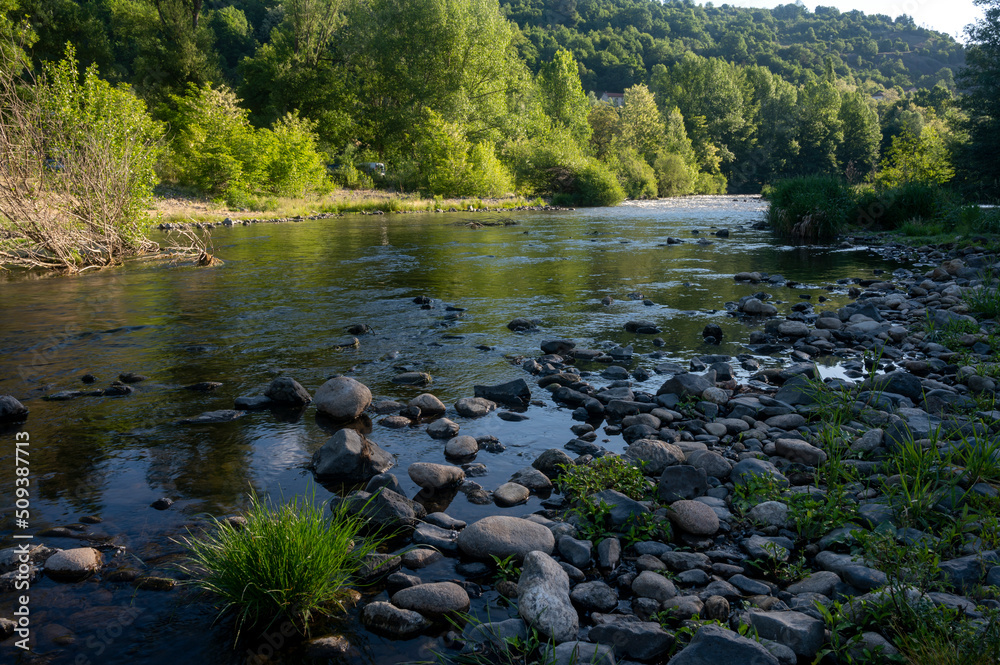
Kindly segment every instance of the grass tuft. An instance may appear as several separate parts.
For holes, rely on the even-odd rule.
[[[324,515],[324,506],[315,504],[315,491],[280,505],[262,501],[255,492],[251,492],[245,527],[214,519],[205,532],[181,540],[190,549],[190,565],[185,569],[195,577],[195,584],[218,597],[222,604],[221,614],[233,612],[239,629],[259,624],[269,625],[284,617],[306,632],[313,617],[342,611],[348,585],[361,566],[364,557],[378,548],[379,540],[358,538],[365,521],[346,512],[347,502],[338,503],[329,516]]]

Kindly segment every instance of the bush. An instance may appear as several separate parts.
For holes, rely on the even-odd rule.
[[[435,111],[425,109],[425,120],[415,148],[418,169],[414,173],[417,187],[433,195],[453,196],[499,196],[510,192],[513,187],[512,176],[496,157],[494,145],[488,142],[470,145],[459,125],[446,121]]]
[[[638,152],[631,148],[615,152],[608,158],[607,163],[627,196],[632,199],[646,199],[657,198],[658,192],[658,185],[656,174],[653,169]]]
[[[161,151],[162,127],[149,116],[145,105],[126,86],[114,86],[100,79],[95,65],[81,74],[72,47],[62,61],[45,65],[44,75],[37,80],[22,79],[22,72],[30,69],[26,59],[18,59],[18,54],[0,50],[0,201],[0,260],[2,264],[74,270],[89,266],[111,265],[123,258],[156,248],[146,237],[150,221],[147,212],[156,178],[154,166]]]
[[[839,178],[823,176],[806,176],[783,180],[764,188],[764,197],[770,201],[767,217],[772,227],[778,234],[804,239],[828,238],[835,236],[846,228],[856,207],[849,186]]]
[[[867,226],[887,230],[899,229],[906,223],[916,221],[932,221],[951,211],[957,204],[952,194],[938,185],[922,182],[908,182],[895,187],[883,190],[878,190],[872,187],[860,187],[853,191],[857,212],[855,216],[858,222]]]
[[[682,196],[694,193],[697,175],[696,171],[689,166],[680,155],[660,153],[655,161],[654,168],[657,178],[659,196],[664,197]]]
[[[215,519],[206,532],[183,539],[190,551],[191,567],[186,570],[195,577],[195,584],[217,596],[222,602],[222,612],[233,611],[240,629],[264,622],[269,624],[283,617],[306,629],[314,614],[329,614],[341,607],[347,585],[361,568],[365,557],[376,549],[380,541],[370,538],[362,541],[359,537],[365,525],[364,520],[347,512],[350,502],[342,501],[336,504],[330,517],[325,517],[323,507],[315,504],[313,495],[300,497],[279,507],[264,503],[252,492],[244,527]]]

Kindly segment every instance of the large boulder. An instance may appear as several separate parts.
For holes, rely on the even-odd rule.
[[[535,627],[544,637],[551,639],[557,644],[578,639],[579,618],[570,598],[568,573],[550,556],[543,551],[531,551],[525,557],[521,575],[518,584],[518,597],[519,615],[530,625]]]
[[[298,407],[303,406],[312,401],[312,398],[304,387],[292,378],[288,377],[279,377],[272,380],[265,392],[265,396],[269,398],[274,402],[278,404]]]
[[[491,386],[475,385],[474,390],[475,397],[481,398],[510,406],[521,407],[527,406],[531,399],[531,392],[526,382],[521,378],[505,383]]]
[[[420,504],[386,487],[382,487],[374,492],[358,491],[339,499],[331,500],[331,509],[336,509],[341,502],[346,502],[345,510],[351,514],[365,518],[367,526],[373,530],[388,533],[393,533],[414,528],[426,515],[426,509]]]
[[[353,429],[346,428],[337,431],[313,456],[312,464],[316,477],[322,481],[339,482],[362,482],[386,471],[396,463],[392,455]]]
[[[497,407],[496,403],[490,400],[479,397],[474,397],[470,398],[461,398],[454,405],[457,413],[462,416],[469,418],[478,418],[486,415]]]
[[[465,612],[470,608],[470,597],[464,588],[452,582],[438,582],[434,583],[423,584],[400,590],[393,595],[391,599],[392,604],[403,609],[415,611],[425,616],[434,617],[441,617],[447,614]]]
[[[809,659],[814,658],[823,644],[825,637],[823,621],[807,614],[793,611],[777,611],[769,612],[752,609],[748,616],[749,622],[761,637],[779,642],[792,649],[798,656]]]
[[[367,386],[349,377],[336,377],[327,381],[318,389],[314,398],[318,412],[334,420],[344,422],[354,420],[360,416],[371,403],[372,399],[371,393]]]
[[[466,555],[480,559],[489,559],[492,555],[502,559],[511,555],[519,561],[532,551],[540,551],[551,555],[555,546],[555,538],[549,529],[539,524],[522,518],[502,515],[491,515],[474,522],[461,531],[458,538],[458,546]]]
[[[720,663],[738,664],[743,663],[758,665],[779,665],[779,660],[758,642],[720,626],[710,624],[701,627],[689,644],[670,660],[670,665],[716,665]]]
[[[19,401],[15,398],[9,395],[0,395],[0,423],[13,423],[25,421],[29,412],[27,408]]]
[[[417,462],[410,465],[408,469],[408,474],[413,482],[422,488],[434,490],[459,485],[465,478],[465,474],[462,468],[455,466],[423,462]]]
[[[420,416],[438,416],[443,415],[446,411],[446,407],[443,402],[435,396],[429,393],[424,393],[412,399],[408,402],[408,406],[417,407],[420,411]]]
[[[677,445],[654,439],[640,439],[630,444],[621,457],[632,464],[644,463],[642,470],[644,474],[651,475],[661,474],[665,468],[685,462],[684,452]]]

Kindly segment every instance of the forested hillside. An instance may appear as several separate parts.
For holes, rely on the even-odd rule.
[[[385,187],[445,196],[544,195],[581,205],[614,203],[622,198],[751,191],[788,175],[819,174],[888,185],[931,173],[936,183],[973,181],[959,162],[968,143],[967,120],[956,100],[955,77],[965,58],[962,47],[947,36],[915,26],[910,19],[787,5],[771,10],[638,0],[155,0],[0,0],[2,34],[16,35],[36,73],[64,58],[71,43],[80,68],[115,84],[129,85],[159,123],[167,147],[157,166],[158,177],[248,207],[266,206],[267,196],[306,196],[331,187]],[[385,178],[365,170],[371,161],[388,164]],[[616,105],[598,101],[604,92],[624,93]]]
[[[504,13],[520,26],[527,40],[519,49],[533,69],[549,59],[560,47],[571,51],[581,66],[581,79],[586,89],[619,91],[647,80],[656,64],[669,66],[689,52],[708,57],[718,57],[737,64],[763,66],[788,81],[801,84],[824,76],[830,66],[838,78],[867,85],[868,90],[878,87],[932,87],[940,81],[953,87],[955,71],[964,63],[963,47],[949,36],[917,26],[908,16],[867,15],[859,11],[841,12],[833,7],[816,7],[815,14],[798,5],[790,4],[772,9],[702,6],[690,2],[647,0],[501,0]]]

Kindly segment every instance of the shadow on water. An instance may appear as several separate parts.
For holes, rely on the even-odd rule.
[[[175,576],[170,563],[181,551],[176,541],[202,514],[225,515],[243,508],[249,488],[273,497],[302,493],[312,480],[304,466],[336,427],[315,418],[315,410],[250,412],[226,424],[191,426],[176,422],[206,411],[232,408],[235,396],[260,393],[273,377],[289,374],[313,392],[331,375],[348,374],[370,386],[375,397],[404,401],[428,390],[448,404],[472,394],[472,385],[497,383],[524,376],[518,359],[537,355],[541,340],[570,337],[581,346],[633,345],[632,369],[714,353],[743,353],[750,328],[726,314],[726,302],[766,289],[784,314],[805,295],[831,309],[847,301],[846,288],[825,289],[839,278],[869,276],[873,268],[894,269],[866,251],[784,245],[752,225],[762,218],[763,204],[757,199],[704,197],[556,213],[351,216],[314,222],[215,229],[214,244],[226,265],[208,269],[141,263],[113,271],[67,278],[0,282],[0,394],[14,394],[30,408],[33,531],[77,524],[82,515],[102,518],[67,537],[40,539],[53,546],[72,547],[91,541],[105,544],[105,560]],[[213,624],[214,609],[188,587],[161,593],[95,579],[68,585],[42,579],[31,589],[36,647],[57,663],[175,663],[179,654],[192,663],[246,662],[246,653],[233,650],[229,625]],[[473,422],[452,415],[466,435],[498,437],[507,451],[477,455],[488,471],[475,481],[492,490],[541,451],[572,439],[570,411],[552,404],[546,391],[535,388],[533,397],[546,403],[528,408],[526,422],[505,422],[496,412]],[[408,497],[419,493],[404,471],[414,461],[444,462],[443,445],[420,428],[389,429],[369,421],[359,426],[399,459],[395,470]],[[349,621],[331,624],[355,634],[354,662],[386,663],[425,658],[443,630],[399,643],[365,632]],[[86,389],[79,377],[92,372],[100,389],[129,370],[148,376],[127,396],[44,401],[45,393]],[[0,431],[0,526],[12,533],[13,429]],[[422,497],[430,507],[470,522],[498,509],[471,504],[462,494]],[[795,289],[735,283],[732,274],[742,271],[777,273],[800,284]],[[662,346],[622,328],[631,319],[653,319],[662,329]],[[428,582],[459,577],[449,557],[419,572]],[[410,369],[433,375],[429,388],[398,386],[391,378]],[[520,315],[541,320],[539,332],[511,333],[505,324]],[[723,327],[722,345],[705,345],[700,332],[708,322]],[[349,325],[369,325],[356,347],[343,346]],[[491,590],[473,605],[504,616]],[[201,381],[223,382],[215,392],[195,392],[182,388]],[[142,610],[127,624],[112,630],[123,607]],[[600,436],[599,443],[616,452],[625,446],[619,436]],[[524,515],[539,509],[538,497],[505,513]],[[157,511],[149,504],[164,495],[177,501],[169,510]],[[469,222],[516,220],[517,225],[469,228]],[[1,594],[0,616],[13,610],[13,594]],[[298,662],[298,647],[283,651],[282,662]],[[434,300],[426,310],[412,300],[422,294]],[[654,350],[666,355],[657,361],[643,356]],[[654,377],[642,386],[654,389],[662,379]]]

